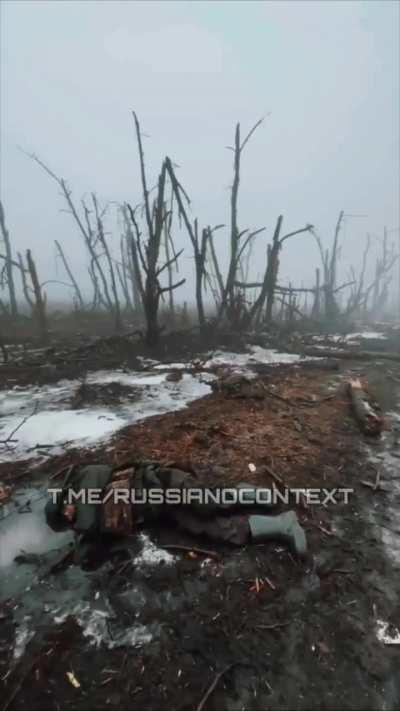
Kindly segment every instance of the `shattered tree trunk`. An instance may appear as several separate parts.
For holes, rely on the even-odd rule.
[[[128,281],[131,277],[129,261],[129,257],[126,252],[126,240],[124,235],[122,235],[120,241],[120,245],[121,265],[116,264],[116,269],[122,292],[124,296],[126,309],[132,314],[134,311]]]
[[[222,275],[219,266],[218,259],[216,253],[213,239],[213,235],[211,234],[209,239],[210,249],[210,253],[211,255],[213,268],[217,285],[218,285],[218,304],[220,308],[223,299],[224,291],[224,287]]]
[[[266,309],[265,320],[268,326],[272,321],[275,287],[276,287],[279,268],[279,255],[281,244],[279,239],[283,218],[282,214],[278,219],[273,239],[272,247],[269,249],[267,270],[266,279]],[[259,321],[260,313],[263,305],[262,303],[258,313],[258,319]]]
[[[134,211],[130,205],[127,206],[136,234],[136,244],[142,268],[145,276],[141,291],[143,305],[146,321],[146,342],[149,347],[154,347],[158,345],[159,340],[162,329],[159,325],[159,305],[162,294],[175,289],[185,283],[185,279],[163,288],[160,285],[159,277],[164,270],[177,261],[183,250],[181,250],[160,267],[159,263],[160,249],[165,219],[169,219],[164,200],[168,165],[168,157],[163,161],[157,187],[157,195],[151,212],[140,126],[137,116],[133,111],[139,155],[140,168],[145,217],[147,228],[147,240],[142,250],[141,237]]]
[[[267,264],[264,277],[262,284],[244,285],[247,289],[250,286],[261,286],[261,291],[249,313],[248,320],[250,324],[254,318],[257,324],[260,322],[261,316],[265,301],[267,300],[266,309],[265,320],[267,324],[271,324],[272,320],[272,314],[275,296],[275,292],[280,290],[277,285],[277,281],[279,269],[279,259],[280,251],[284,242],[288,239],[298,234],[312,231],[312,225],[307,225],[303,228],[299,229],[280,237],[281,228],[282,226],[283,217],[281,214],[278,218],[274,233],[272,245],[268,245],[267,250]]]
[[[55,244],[60,257],[63,263],[65,269],[70,279],[75,291],[80,310],[84,312],[85,308],[84,303],[81,292],[77,283],[70,268],[62,248],[59,242],[55,239]]]
[[[277,268],[274,268],[274,264],[278,258],[280,247],[279,237],[283,219],[281,214],[278,218],[274,233],[272,245],[267,245],[267,264],[260,293],[252,307],[249,314],[249,324],[255,319],[258,324],[264,304],[268,298],[265,319],[267,323],[270,323],[272,316],[272,310],[274,298],[274,291],[275,287],[273,273],[277,279]]]
[[[43,298],[41,289],[37,274],[36,266],[31,253],[31,250],[28,249],[26,253],[27,264],[35,297],[34,310],[34,316],[37,322],[41,343],[48,343],[48,328],[46,310],[46,303],[44,298]]]
[[[212,231],[210,227],[203,228],[200,241],[199,236],[198,220],[195,219],[193,225],[189,220],[182,195],[187,198],[186,194],[176,177],[170,159],[167,157],[167,168],[180,215],[184,222],[193,248],[195,263],[196,282],[195,291],[199,325],[200,331],[202,335],[206,335],[207,327],[203,299],[203,285],[207,276],[206,265],[208,243],[212,240],[212,234],[216,230],[223,226],[218,224]],[[215,252],[214,257],[216,261]]]
[[[34,302],[31,297],[29,293],[29,288],[27,282],[26,275],[26,271],[22,255],[18,251],[18,258],[23,289],[24,297],[33,314],[34,310]]]
[[[329,259],[328,252],[326,256],[327,272],[327,279],[325,282],[325,312],[327,320],[333,320],[337,318],[339,311],[335,296],[336,279],[337,271],[338,247],[338,242],[340,230],[344,216],[344,211],[342,210],[339,215],[338,220],[336,224],[332,249],[330,260]]]
[[[105,237],[104,229],[102,219],[98,209],[97,199],[94,193],[92,195],[92,199],[94,207],[97,226],[97,231],[99,240],[104,250],[108,265],[111,285],[114,300],[112,304],[111,309],[114,314],[115,322],[115,330],[119,333],[122,329],[122,324],[121,311],[117,287],[114,269],[107,241]]]
[[[60,187],[66,202],[73,217],[83,237],[91,259],[91,268],[89,272],[95,288],[95,301],[98,293],[99,302],[106,305],[111,314],[115,315],[116,330],[121,329],[121,320],[119,310],[119,303],[114,305],[110,296],[107,280],[95,250],[95,244],[97,239],[102,242],[108,259],[109,257],[108,245],[105,243],[104,232],[95,236],[91,223],[90,216],[90,212],[84,200],[81,201],[85,218],[81,218],[77,209],[71,196],[71,192],[68,188],[65,180],[59,177],[44,163],[35,154],[31,154],[23,152],[30,158],[40,166]],[[95,275],[96,269],[100,278],[104,292],[104,298],[100,288],[97,278]],[[115,297],[115,277],[114,275],[113,291]],[[110,271],[112,273],[112,263]]]
[[[130,277],[132,288],[133,307],[135,312],[139,315],[142,311],[142,295],[140,286],[141,282],[141,277],[139,261],[136,244],[129,218],[129,212],[125,204],[121,208],[124,220],[126,232],[125,235],[128,273]]]
[[[18,316],[18,307],[16,297],[14,280],[13,269],[13,263],[12,252],[9,233],[6,227],[5,220],[4,209],[0,200],[0,227],[5,247],[5,264],[7,279],[11,316],[14,318]]]
[[[314,302],[312,310],[312,317],[319,320],[321,309],[321,302],[320,279],[320,270],[318,267],[316,270],[316,282],[314,298]]]
[[[136,243],[141,263],[145,276],[145,282],[141,293],[146,321],[146,344],[152,348],[158,344],[161,332],[158,320],[160,299],[163,293],[173,290],[187,281],[183,279],[177,283],[161,288],[159,278],[164,270],[177,261],[183,250],[175,254],[173,258],[159,268],[159,259],[164,223],[168,216],[165,205],[165,191],[168,166],[168,157],[163,161],[161,171],[158,179],[157,194],[152,211],[150,205],[141,132],[139,121],[135,112],[132,112],[135,126],[138,149],[145,218],[147,229],[147,240],[142,251],[140,233],[135,216],[134,210],[128,205],[130,216],[136,232]]]
[[[359,425],[365,434],[374,436],[378,436],[381,434],[383,427],[383,418],[371,404],[370,399],[363,387],[359,379],[353,379],[348,383],[349,392],[353,410]]]
[[[238,222],[238,200],[240,180],[241,155],[246,145],[264,119],[260,119],[249,132],[244,140],[241,142],[240,123],[236,124],[234,146],[232,149],[234,153],[234,163],[233,168],[234,172],[233,181],[231,192],[230,211],[230,258],[228,272],[226,281],[217,318],[219,322],[226,313],[233,329],[240,329],[241,324],[236,321],[241,312],[240,305],[241,297],[240,293],[236,304],[236,279],[241,257],[246,247],[254,236],[263,230],[257,230],[249,234],[241,245],[241,240],[248,231],[248,230],[239,231]]]
[[[173,320],[175,314],[174,301],[174,296],[172,287],[173,283],[172,272],[172,265],[170,259],[170,243],[169,245],[172,215],[171,213],[165,221],[164,228],[164,240],[165,256],[167,265],[168,279],[168,286],[170,287],[168,297],[169,295],[169,308],[170,314]]]

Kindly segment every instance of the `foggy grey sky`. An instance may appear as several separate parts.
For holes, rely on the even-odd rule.
[[[268,226],[268,233],[259,237],[252,276],[264,270],[266,238],[270,238],[278,214],[283,213],[286,232],[313,222],[329,247],[339,209],[368,216],[346,221],[342,266],[360,263],[367,230],[380,238],[385,224],[391,229],[399,227],[399,4],[388,0],[377,2],[298,2],[94,2],[45,2],[16,0],[2,3],[1,42],[1,190],[10,232],[17,249],[33,248],[43,277],[55,274],[53,239],[61,240],[81,283],[86,280],[86,255],[72,218],[66,214],[57,186],[17,149],[17,144],[38,154],[56,173],[66,178],[76,198],[95,190],[101,199],[137,203],[140,199],[138,164],[131,109],[136,109],[146,136],[144,143],[151,184],[155,180],[165,153],[180,165],[179,177],[192,198],[193,213],[203,224],[229,222],[229,189],[232,179],[232,154],[225,147],[232,144],[235,122],[239,120],[245,133],[259,118],[271,112],[244,152],[239,211],[240,229]],[[319,257],[311,236],[288,242],[282,257],[282,282],[312,284]],[[176,238],[179,245],[185,244],[182,266],[188,276],[192,265],[190,244],[183,233]],[[227,242],[227,231],[218,233],[220,248]],[[58,287],[49,290],[49,295],[59,295]],[[117,247],[120,236],[115,231],[113,239]]]

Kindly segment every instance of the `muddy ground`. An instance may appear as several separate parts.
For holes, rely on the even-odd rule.
[[[245,480],[269,487],[279,478],[286,486],[352,488],[348,504],[294,505],[307,532],[311,556],[301,564],[283,547],[273,544],[233,549],[189,537],[167,525],[145,529],[149,539],[135,535],[126,547],[108,551],[105,562],[94,570],[82,571],[68,564],[48,573],[49,554],[7,569],[7,580],[3,576],[0,615],[0,677],[3,688],[0,705],[5,710],[111,709],[165,709],[223,711],[274,709],[378,709],[394,711],[400,708],[400,645],[387,643],[400,625],[400,552],[399,481],[400,365],[377,360],[372,362],[338,361],[337,366],[310,364],[259,367],[250,390],[243,393],[215,391],[178,412],[152,417],[120,430],[107,444],[47,458],[38,468],[34,461],[0,464],[0,480],[21,488],[19,512],[11,514],[12,521],[24,517],[24,505],[42,495],[44,477],[60,472],[72,462],[107,461],[117,465],[139,456],[155,458],[191,470],[206,484],[222,484]],[[345,382],[355,372],[367,381],[387,416],[386,430],[380,440],[365,439],[355,422],[349,406]],[[215,556],[176,551],[173,557],[161,554],[168,543],[211,549]],[[379,470],[383,490],[374,491],[360,482],[375,481]],[[30,365],[24,377],[29,380],[40,365]],[[383,624],[389,624],[386,641],[379,636]],[[43,501],[31,505],[41,517]],[[56,377],[42,368],[40,379]],[[154,556],[142,554],[154,542]]]

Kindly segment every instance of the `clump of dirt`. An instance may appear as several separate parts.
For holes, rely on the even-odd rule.
[[[78,386],[71,399],[71,409],[80,409],[88,407],[103,405],[107,406],[120,404],[127,401],[136,401],[140,400],[143,394],[142,388],[125,385],[118,382],[100,383],[89,384],[84,382]]]

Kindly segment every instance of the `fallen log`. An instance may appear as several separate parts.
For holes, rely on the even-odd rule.
[[[364,360],[387,360],[400,362],[400,353],[389,352],[369,351],[336,350],[313,348],[306,348],[302,350],[302,355],[313,357],[318,357],[332,359]]]
[[[353,379],[349,381],[349,392],[354,413],[359,424],[364,433],[373,436],[378,436],[381,434],[383,427],[383,418],[371,404],[369,396],[363,388],[361,381],[358,379]]]

